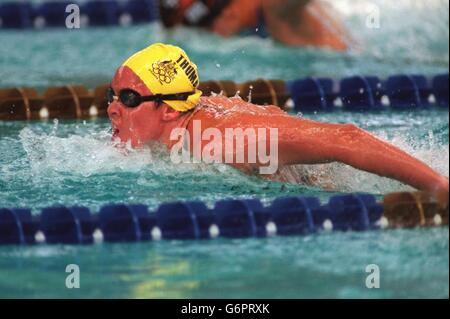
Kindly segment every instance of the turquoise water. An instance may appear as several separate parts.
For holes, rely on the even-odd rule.
[[[327,297],[349,298],[430,297],[449,298],[449,238],[448,227],[433,229],[407,230],[361,233],[335,233],[303,237],[193,242],[163,242],[132,244],[106,244],[83,247],[60,246],[0,247],[0,297],[95,297],[188,298],[223,297],[236,298],[253,297],[278,298]],[[183,29],[167,34],[156,25],[135,26],[127,28],[102,28],[74,30],[0,31],[0,87],[20,85],[44,88],[50,85],[81,83],[90,87],[109,81],[115,69],[128,55],[154,41],[170,42],[183,46],[198,65],[202,79],[231,79],[239,82],[260,77],[290,79],[312,75],[338,77],[355,74],[374,74],[384,77],[397,72],[433,74],[448,71],[448,1],[431,1],[426,8],[409,0],[393,3],[381,1],[338,1],[332,2],[345,17],[358,45],[349,52],[339,53],[309,48],[303,49],[286,48],[267,39],[235,38],[224,40],[209,34]],[[190,165],[176,167],[165,159],[164,151],[153,148],[120,152],[110,143],[109,122],[104,118],[82,121],[0,122],[0,207],[31,207],[36,214],[42,207],[58,204],[86,206],[94,210],[109,202],[144,203],[153,208],[165,201],[200,199],[210,205],[223,197],[262,198],[265,204],[276,196],[300,194],[317,196],[324,201],[339,192],[364,191],[380,196],[387,192],[411,189],[404,185],[338,164],[296,167],[295,171],[317,174],[326,181],[333,180],[334,192],[292,183],[282,183],[246,176],[226,166]],[[433,110],[417,112],[305,114],[305,117],[327,122],[354,123],[414,154],[443,174],[449,176],[449,127],[448,110]],[[79,264],[81,273],[81,289],[65,289],[65,266],[72,263]],[[381,272],[381,289],[371,291],[364,286],[367,264],[378,264]],[[369,29],[364,26],[366,13],[375,5],[380,6],[381,29]]]
[[[448,298],[448,239],[448,228],[424,230],[403,230],[363,233],[336,233],[316,236],[258,239],[144,243],[138,244],[106,244],[84,247],[71,246],[5,247],[0,250],[0,289],[2,297],[85,298],[105,297],[112,298],[329,298],[419,298]],[[66,267],[70,262],[80,266],[80,289],[65,289]],[[365,285],[366,275],[366,265],[376,263],[380,268],[380,289],[367,289]]]

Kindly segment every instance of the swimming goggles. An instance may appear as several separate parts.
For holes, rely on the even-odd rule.
[[[115,95],[114,91],[110,86],[106,93],[106,97],[109,104],[117,100],[121,103],[127,107],[133,108],[137,107],[144,102],[154,101],[153,102],[161,103],[165,100],[174,101],[186,101],[190,95],[195,94],[195,92],[189,92],[173,94],[167,94],[165,95],[161,94],[157,94],[149,96],[142,96],[134,90],[128,89],[124,89],[119,92],[119,95]]]

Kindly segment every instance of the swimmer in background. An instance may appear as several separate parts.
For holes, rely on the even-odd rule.
[[[352,42],[340,21],[336,18],[337,14],[324,2],[317,0],[160,0],[161,19],[165,27],[170,28],[179,25],[201,27],[225,37],[233,36],[246,29],[259,30],[256,32],[262,32],[263,27],[273,39],[290,46],[305,46],[324,47],[337,50],[347,50]]]
[[[108,91],[108,113],[112,124],[113,138],[125,142],[130,141],[134,148],[154,142],[159,142],[171,149],[177,143],[170,138],[174,129],[185,129],[193,137],[194,121],[200,121],[202,133],[207,129],[214,128],[223,133],[228,128],[255,129],[262,128],[267,129],[275,127],[278,131],[278,167],[300,164],[317,164],[340,162],[371,173],[397,180],[423,191],[440,191],[448,193],[449,187],[448,178],[441,175],[424,163],[396,147],[351,124],[335,124],[318,122],[289,115],[276,106],[260,106],[246,102],[239,98],[229,98],[222,96],[202,97],[202,92],[197,89],[199,79],[196,65],[191,62],[183,50],[175,46],[160,44],[154,44],[138,52],[125,61],[123,65],[118,68]],[[235,163],[230,165],[250,174],[263,165],[259,162],[252,163],[246,162],[241,164]],[[202,141],[199,149],[203,150],[208,142]],[[236,147],[233,151],[235,159],[240,151]],[[228,143],[225,138],[220,141],[222,146]],[[261,143],[260,135],[256,140]]]

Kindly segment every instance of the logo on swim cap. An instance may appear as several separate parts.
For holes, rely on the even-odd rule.
[[[199,78],[196,65],[191,61],[186,53],[181,48],[174,46],[160,43],[156,43],[136,53],[126,60],[123,65],[131,69],[143,82],[150,90],[154,94],[167,95],[190,92],[194,92],[185,100],[163,100],[163,102],[178,111],[184,112],[194,108],[197,105],[202,94],[197,88],[199,84]]]
[[[175,62],[168,60],[165,61],[158,61],[152,64],[152,68],[150,71],[155,77],[162,85],[166,84],[170,84],[177,74]]]

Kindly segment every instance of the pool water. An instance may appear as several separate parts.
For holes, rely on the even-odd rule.
[[[399,230],[382,232],[325,234],[305,237],[278,237],[267,239],[156,242],[133,244],[107,244],[88,246],[3,247],[0,251],[0,285],[2,297],[83,298],[309,298],[448,298],[448,228],[423,230]],[[77,264],[80,268],[80,289],[66,289],[66,264]],[[380,267],[380,289],[366,289],[366,266],[375,263]]]
[[[448,227],[430,229],[397,230],[361,233],[335,233],[298,237],[279,237],[264,239],[153,242],[134,244],[106,244],[80,247],[66,246],[0,247],[0,297],[54,297],[199,298],[280,298],[327,297],[350,298],[430,297],[449,298],[449,236]],[[344,16],[357,44],[351,51],[342,53],[310,48],[302,49],[286,48],[268,39],[251,38],[232,38],[225,41],[213,35],[182,28],[168,34],[157,25],[73,30],[0,31],[0,87],[31,86],[42,90],[48,86],[75,83],[91,87],[110,81],[115,69],[127,56],[153,42],[168,42],[182,46],[199,67],[201,79],[229,79],[239,82],[262,77],[290,80],[311,75],[338,78],[356,74],[368,74],[383,77],[399,72],[431,75],[448,71],[448,1],[429,1],[426,8],[412,1],[332,1]],[[362,191],[372,193],[379,197],[388,192],[412,189],[405,185],[339,164],[295,167],[295,170],[313,173],[333,181],[334,191],[292,183],[284,183],[247,176],[225,165],[188,164],[176,166],[166,159],[164,151],[157,148],[118,151],[112,142],[108,119],[63,121],[9,122],[0,121],[0,207],[30,207],[36,215],[42,207],[54,205],[84,205],[95,211],[107,203],[144,203],[154,210],[160,203],[178,200],[203,200],[209,205],[222,198],[261,198],[267,205],[274,197],[298,194],[316,196],[324,201],[336,193]],[[305,114],[292,114],[322,121],[340,123],[353,123],[391,142],[421,159],[444,175],[449,176],[449,128],[448,109],[434,109],[408,112]],[[81,289],[65,288],[66,264],[80,265]],[[377,263],[381,272],[381,289],[367,289],[365,267]],[[366,15],[375,7],[381,8],[381,29],[365,28]]]

